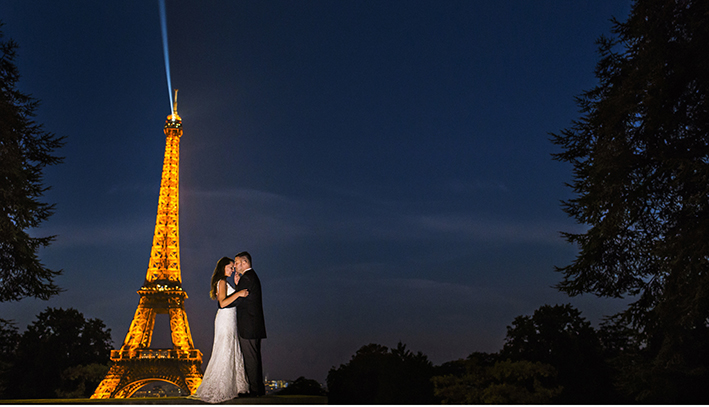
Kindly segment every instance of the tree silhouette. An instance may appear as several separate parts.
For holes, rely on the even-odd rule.
[[[0,398],[4,398],[7,387],[8,377],[12,372],[12,367],[16,350],[20,337],[17,327],[14,323],[15,322],[2,319],[0,319]]]
[[[438,398],[445,404],[470,404],[481,403],[481,392],[490,382],[487,370],[495,364],[499,359],[499,354],[489,354],[482,352],[475,352],[464,359],[450,361],[435,367],[435,374],[432,380],[434,387],[434,394]]]
[[[580,252],[571,264],[557,269],[565,275],[557,288],[571,295],[587,293],[611,297],[634,296],[635,300],[615,321],[633,328],[646,353],[654,377],[667,377],[666,386],[649,380],[643,401],[654,402],[652,394],[687,395],[684,383],[707,381],[707,352],[693,353],[704,345],[709,317],[709,174],[709,58],[705,49],[709,39],[709,3],[704,0],[639,0],[634,2],[628,20],[622,23],[614,20],[613,38],[601,37],[598,42],[601,58],[596,68],[599,84],[576,99],[583,115],[571,127],[553,136],[553,142],[563,149],[555,158],[573,165],[574,180],[570,185],[577,196],[564,202],[564,210],[579,222],[590,226],[585,233],[564,233],[568,241],[579,246]]]
[[[16,89],[19,78],[19,72],[14,62],[18,45],[12,40],[4,41],[0,30],[0,163],[0,248],[0,302],[20,300],[25,297],[34,297],[46,300],[60,291],[52,280],[62,272],[48,269],[42,264],[37,256],[39,248],[48,246],[55,237],[30,237],[27,231],[36,227],[53,213],[53,206],[38,200],[48,188],[43,186],[42,179],[44,166],[60,163],[62,159],[52,154],[55,150],[63,145],[63,139],[44,131],[42,125],[31,120],[39,102]]]
[[[321,386],[317,381],[311,379],[307,379],[301,376],[291,383],[285,388],[275,393],[275,394],[280,395],[307,395],[322,396],[326,395],[326,393]]]
[[[508,358],[514,361],[526,361],[539,362],[551,365],[558,371],[558,384],[563,386],[564,390],[555,401],[567,404],[589,403],[594,404],[613,402],[612,384],[609,380],[610,368],[605,364],[600,341],[596,332],[582,316],[580,312],[568,304],[553,306],[545,305],[536,310],[532,316],[518,316],[508,328],[504,346],[500,353],[503,359]]]
[[[435,388],[435,394],[445,404],[542,404],[551,402],[563,389],[555,384],[556,370],[550,365],[538,362],[501,360],[499,355],[475,352],[466,359],[446,363],[436,368],[437,374],[432,378]]]
[[[482,391],[480,402],[488,404],[537,404],[548,403],[563,390],[561,386],[550,385],[550,381],[545,379],[556,377],[557,371],[550,365],[538,362],[505,360],[497,363],[491,368],[487,370],[493,382]]]
[[[85,398],[91,396],[100,383],[105,377],[109,369],[108,364],[94,363],[83,365],[72,366],[62,371],[60,377],[62,386],[54,391],[59,398]]]
[[[366,345],[359,349],[349,362],[336,369],[334,367],[329,371],[327,379],[328,389],[328,400],[330,404],[430,404],[435,401],[431,379],[433,372],[433,366],[426,356],[420,352],[415,354],[407,350],[405,345],[399,342],[396,348],[390,351],[387,347],[375,344]]]
[[[112,347],[110,332],[100,319],[85,319],[83,314],[74,309],[48,308],[38,315],[36,319],[19,338],[6,394],[8,398],[52,398],[62,395],[77,396],[76,389],[83,387],[84,391],[83,396],[87,397],[91,395],[102,378],[96,373],[97,368],[94,364],[107,365]]]

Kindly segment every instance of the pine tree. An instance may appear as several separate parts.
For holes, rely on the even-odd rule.
[[[39,102],[30,96],[19,91],[16,87],[19,77],[19,72],[14,62],[18,46],[12,39],[5,41],[0,30],[0,224],[0,301],[16,301],[26,297],[46,299],[61,292],[52,280],[62,272],[48,269],[40,261],[37,255],[39,248],[47,246],[54,240],[54,236],[42,237],[30,237],[28,230],[36,227],[53,213],[54,205],[38,201],[48,189],[42,182],[44,166],[60,163],[63,159],[52,154],[55,150],[63,145],[63,139],[45,131],[42,125],[32,121]]]
[[[709,367],[706,349],[709,317],[709,89],[709,3],[705,0],[636,0],[626,23],[614,20],[613,36],[598,39],[600,59],[595,71],[600,84],[576,98],[583,115],[568,128],[553,136],[553,142],[562,148],[554,159],[572,164],[574,177],[571,184],[575,197],[564,202],[564,210],[580,223],[590,226],[584,233],[565,233],[566,240],[579,246],[580,252],[570,265],[557,268],[564,276],[557,288],[571,295],[587,293],[610,297],[632,297],[633,302],[613,320],[631,326],[642,342],[650,371],[646,389],[635,392],[640,399],[656,390],[668,394],[682,394],[684,390],[678,382],[692,383],[691,376],[701,374]],[[659,375],[667,377],[665,387],[652,383]]]

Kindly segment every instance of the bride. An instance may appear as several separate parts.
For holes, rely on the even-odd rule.
[[[203,377],[202,382],[193,397],[209,403],[218,403],[238,397],[238,393],[248,393],[249,387],[244,368],[244,364],[237,333],[236,307],[225,308],[238,298],[248,296],[248,290],[242,290],[232,295],[235,290],[226,280],[234,273],[234,260],[224,256],[218,262],[212,276],[211,283],[210,297],[218,301],[219,308],[215,318],[214,338],[211,356]],[[235,277],[235,285],[240,277],[237,273]]]

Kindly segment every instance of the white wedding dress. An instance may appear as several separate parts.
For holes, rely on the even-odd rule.
[[[202,382],[196,391],[194,397],[209,403],[218,403],[236,398],[239,393],[249,393],[249,385],[245,373],[244,364],[237,333],[236,308],[219,308],[215,318],[215,328],[213,346],[211,356],[203,377]],[[227,296],[232,294],[235,290],[227,281]]]

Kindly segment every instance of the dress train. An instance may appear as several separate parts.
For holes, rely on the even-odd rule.
[[[239,393],[248,393],[249,385],[245,373],[244,364],[237,333],[236,307],[231,308],[220,308],[217,312],[214,325],[215,329],[212,353],[201,383],[193,397],[209,403],[218,403],[236,398]],[[236,290],[227,282],[227,295],[230,295]]]

